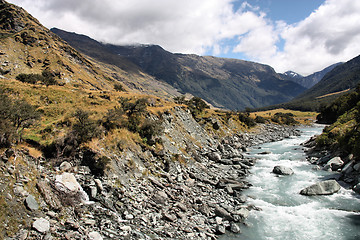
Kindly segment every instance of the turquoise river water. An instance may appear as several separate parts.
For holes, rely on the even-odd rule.
[[[247,220],[248,226],[241,226],[242,233],[237,235],[226,235],[220,239],[225,240],[314,240],[360,240],[360,196],[352,191],[342,188],[337,194],[326,196],[303,196],[299,194],[300,190],[317,182],[330,178],[333,173],[320,170],[314,170],[314,165],[307,163],[303,147],[299,145],[314,135],[322,133],[322,126],[315,126],[301,128],[301,136],[293,137],[277,142],[269,143],[254,147],[249,154],[250,157],[255,157],[259,159],[256,164],[251,170],[248,180],[253,186],[243,193],[249,197],[248,204],[252,204],[263,210],[259,211],[252,210]],[[290,176],[278,176],[272,173],[272,168],[277,165],[291,167],[295,173]],[[265,155],[258,154],[265,151],[272,153]]]

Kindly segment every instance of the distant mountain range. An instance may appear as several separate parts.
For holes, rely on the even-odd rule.
[[[179,54],[170,53],[159,46],[153,45],[121,46],[100,43],[86,36],[68,32],[54,28],[50,30],[55,33],[77,50],[98,61],[118,67],[126,71],[142,71],[154,77],[159,81],[168,84],[176,89],[183,94],[188,93],[202,98],[216,107],[232,109],[233,110],[241,110],[247,107],[253,108],[286,102],[303,92],[305,88],[294,82],[289,80],[278,74],[269,66],[257,63],[235,59],[216,58],[216,57]]]
[[[334,68],[339,65],[343,63],[341,62],[329,66],[322,70],[314,73],[305,77],[297,73],[292,71],[288,71],[283,74],[281,74],[283,78],[288,80],[293,81],[308,89],[312,87],[318,83],[324,76]]]
[[[287,103],[273,106],[269,106],[269,108],[276,108],[281,107],[302,110],[310,110],[317,111],[321,108],[319,107],[328,105],[337,98],[342,95],[348,92],[354,91],[360,83],[360,56],[358,56],[345,63],[341,64],[336,64],[329,67],[329,68],[333,67],[333,69],[324,75],[324,76],[319,82],[309,89],[305,91],[291,101]]]

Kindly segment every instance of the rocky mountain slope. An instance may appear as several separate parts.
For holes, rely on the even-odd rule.
[[[284,80],[269,66],[256,63],[233,59],[225,59],[213,57],[203,57],[195,55],[175,54],[166,51],[159,46],[150,45],[128,46],[118,46],[100,43],[85,36],[67,32],[57,29],[52,29],[53,32],[57,34],[75,48],[85,54],[99,61],[109,63],[124,68],[129,68],[129,61],[141,69],[148,74],[155,77],[159,81],[164,82],[184,93],[189,93],[195,96],[203,98],[208,102],[217,107],[226,108],[234,110],[240,110],[246,107],[257,107],[284,102],[288,101],[305,90],[304,88],[293,82]]]
[[[130,89],[134,92],[149,94],[155,94],[168,99],[180,95],[176,90],[169,85],[159,82],[136,67],[123,69],[114,66],[110,67],[104,66],[87,58],[80,54],[73,48],[64,41],[43,26],[34,18],[24,10],[14,5],[9,4],[3,1],[0,6],[1,15],[0,24],[0,63],[1,61],[0,74],[6,78],[14,78],[21,73],[26,74],[38,74],[45,70],[50,72],[57,80],[61,84],[77,88],[99,90],[113,90],[115,85],[122,85],[124,89]]]
[[[290,71],[286,72],[283,74],[281,75],[286,79],[292,81],[293,81],[308,89],[312,87],[318,83],[324,76],[334,68],[343,63],[337,63],[327,67],[322,70],[309,75],[305,77],[298,74],[294,72]]]

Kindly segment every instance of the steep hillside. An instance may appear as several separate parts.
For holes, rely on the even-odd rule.
[[[112,89],[115,80],[105,74],[98,68],[83,57],[75,50],[61,39],[44,27],[34,18],[24,10],[11,4],[2,1],[0,4],[0,11],[1,15],[0,24],[0,50],[1,74],[7,78],[15,78],[18,74],[23,73],[27,74],[34,73],[40,73],[45,70],[51,72],[56,78],[61,85],[65,84],[69,86],[90,89],[90,88],[101,89]]]
[[[316,84],[329,72],[337,66],[343,63],[336,63],[320,71],[314,73],[305,77],[290,71],[287,72],[283,74],[281,74],[284,78],[288,80],[293,81],[308,89],[312,87]]]
[[[97,90],[113,90],[115,85],[120,86],[125,89],[131,89],[133,92],[158,95],[160,97],[171,98],[180,94],[169,85],[157,81],[152,77],[144,73],[136,66],[130,62],[119,67],[113,66],[109,67],[96,62],[89,58],[86,58],[60,38],[44,27],[34,18],[23,9],[3,1],[0,4],[1,17],[0,22],[0,73],[3,78],[11,79],[20,74],[40,74],[44,71],[50,72],[55,78],[59,84],[68,87]]]
[[[360,56],[352,59],[347,62],[336,67],[331,71],[326,74],[321,80],[320,82],[294,99],[295,102],[297,100],[312,99],[331,93],[334,93],[346,90],[347,89],[354,89],[360,82]]]
[[[298,110],[309,111],[320,111],[321,108],[328,105],[340,96],[350,92],[354,91],[357,86],[360,82],[360,56],[359,56],[352,59],[345,63],[339,65],[334,68],[329,72],[314,86],[287,103],[271,106],[268,108],[279,108],[279,107]]]
[[[172,86],[184,94],[187,93],[203,98],[214,106],[236,110],[248,107],[256,107],[279,103],[288,101],[305,90],[304,88],[290,81],[285,81],[269,66],[256,63],[233,59],[226,59],[211,57],[202,57],[194,55],[174,54],[166,51],[158,46],[150,45],[128,46],[118,46],[106,44],[102,44],[85,36],[78,35],[74,33],[70,33],[57,29],[52,30],[75,48],[93,58],[100,61],[123,67],[129,67],[128,60],[140,67],[143,71],[159,80]]]

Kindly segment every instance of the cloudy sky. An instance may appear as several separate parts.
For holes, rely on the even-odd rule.
[[[236,58],[259,62],[271,65],[278,72],[292,70],[305,75],[321,70],[331,64],[342,61],[347,61],[356,56],[360,55],[360,0],[354,0],[193,0],[52,0],[9,0],[7,1],[23,7],[48,28],[55,27],[68,31],[84,34],[103,42],[118,44],[131,44],[136,43],[160,45],[167,50],[173,52]]]

